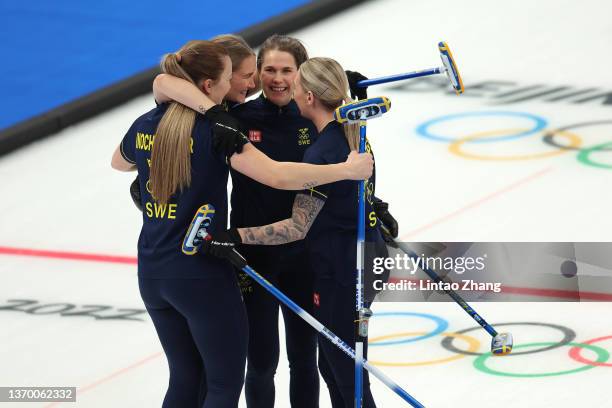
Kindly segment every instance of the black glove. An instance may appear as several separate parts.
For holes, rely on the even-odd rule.
[[[130,188],[130,194],[133,201],[136,207],[137,207],[142,213],[143,209],[141,198],[141,194],[139,180],[139,176],[136,176],[135,180],[131,183]]]
[[[362,80],[365,80],[369,79],[360,73],[355,71],[350,71],[345,71],[349,84],[350,92],[352,98],[360,100],[368,98],[367,93],[367,87],[358,87],[357,83]]]
[[[231,120],[236,121],[236,119],[231,116],[224,105],[218,104],[205,111],[204,116],[212,122],[217,123],[221,122],[222,123],[227,120]]]
[[[214,237],[209,235],[200,246],[199,253],[211,255],[220,258],[229,260],[232,264],[240,269],[247,265],[245,260],[235,249],[242,241],[237,229],[233,228],[225,231],[218,232]]]
[[[203,114],[211,121],[213,136],[213,149],[218,153],[222,153],[228,160],[234,153],[241,153],[244,145],[249,142],[241,128],[240,122],[228,113],[222,105],[216,105]]]
[[[398,223],[394,217],[388,212],[389,204],[379,199],[376,199],[373,204],[373,208],[376,214],[377,218],[381,221],[384,226],[381,230],[383,233],[383,237],[386,242],[391,242],[393,238],[397,238],[399,228]]]

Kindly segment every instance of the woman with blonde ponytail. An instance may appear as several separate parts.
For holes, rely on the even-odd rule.
[[[204,203],[212,204],[216,210],[214,222],[210,229],[211,234],[222,234],[227,222],[227,180],[230,166],[261,182],[277,188],[298,189],[345,179],[359,179],[372,174],[373,159],[368,155],[353,155],[345,162],[327,166],[273,161],[253,147],[222,106],[216,105],[201,115],[175,102],[160,105],[136,119],[113,154],[111,166],[120,171],[137,170],[139,175],[143,224],[138,243],[138,279],[141,296],[154,324],[168,361],[171,376],[162,407],[236,408],[243,384],[248,335],[246,316],[235,274],[228,262],[208,255],[188,256],[181,252],[182,240],[196,210]],[[232,76],[232,63],[224,47],[209,41],[191,41],[175,53],[165,55],[161,64],[164,71],[190,82],[217,104],[221,103],[229,89]]]
[[[224,235],[238,237],[241,244],[258,245],[277,245],[307,238],[310,265],[315,274],[314,294],[314,315],[321,323],[353,347],[355,343],[354,331],[357,218],[357,183],[352,181],[341,181],[307,189],[296,195],[291,217],[281,221],[258,227],[231,229]],[[306,150],[303,161],[307,163],[320,164],[340,163],[359,146],[359,127],[352,125],[342,125],[334,120],[333,113],[336,108],[349,101],[347,76],[339,63],[329,58],[311,58],[301,65],[295,81],[294,99],[302,115],[313,122],[319,133],[316,142]],[[333,408],[352,408],[354,403],[354,363],[339,349],[322,336],[319,336],[319,369],[328,387]],[[374,208],[374,175],[366,180],[366,236],[367,248],[365,265],[373,265],[367,261],[376,256],[386,256],[386,250]],[[370,390],[368,373],[364,370],[363,393],[363,408],[374,408],[375,404]],[[204,243],[204,250],[217,255],[216,245],[224,245],[220,243]],[[373,300],[373,291],[366,288],[366,306]]]
[[[234,66],[232,87],[224,102],[231,114],[241,122],[254,144],[263,153],[282,161],[301,162],[305,151],[315,140],[317,132],[312,122],[302,117],[292,97],[295,77],[300,65],[309,58],[303,44],[296,38],[275,34],[266,39],[259,49],[257,57],[244,41],[234,35],[221,35],[211,40],[221,44],[228,50]],[[249,343],[245,384],[245,397],[247,408],[274,408],[276,391],[274,380],[280,356],[279,325],[280,309],[283,318],[287,360],[290,368],[289,393],[291,408],[318,408],[320,384],[317,363],[317,332],[242,272],[238,271],[240,286],[248,316],[249,330]],[[308,312],[313,313],[312,295],[313,273],[307,262],[308,257],[303,242],[273,247],[252,245],[240,249],[249,264]],[[230,226],[235,227],[256,226],[284,219],[291,214],[296,192],[273,189],[235,171],[231,171],[232,181]],[[195,109],[208,106],[206,96],[189,82],[167,74],[161,74],[154,80],[153,89],[157,101],[175,100]],[[258,79],[264,91],[257,97],[243,104],[246,94],[254,90],[248,87],[249,74]]]

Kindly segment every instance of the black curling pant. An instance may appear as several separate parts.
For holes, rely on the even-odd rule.
[[[274,378],[279,360],[279,346],[278,317],[279,301],[256,282],[252,282],[246,274],[240,273],[241,287],[248,316],[249,333],[248,361],[245,388],[247,408],[274,408],[275,394]],[[316,359],[317,337],[316,331],[288,308],[281,306],[284,320],[287,354],[290,371],[290,400],[292,408],[317,408],[319,404],[319,378]],[[249,255],[247,259],[249,265],[305,310],[312,314],[312,275],[305,255],[301,254],[279,260],[271,260],[267,257]]]
[[[333,279],[320,279],[314,285],[319,305],[314,307],[314,316],[326,327],[354,349],[355,345],[355,285],[341,285]],[[327,384],[333,408],[354,408],[355,362],[339,348],[323,336],[319,334],[319,369],[323,378]],[[367,408],[376,408],[370,388],[368,372],[364,369],[363,378],[363,394],[362,407]],[[367,340],[364,346],[364,358],[367,358]]]
[[[243,383],[248,337],[246,314],[235,275],[230,272],[213,278],[199,279],[139,279],[140,292],[148,312],[154,324],[168,361],[170,373],[168,388],[162,408],[237,408]]]

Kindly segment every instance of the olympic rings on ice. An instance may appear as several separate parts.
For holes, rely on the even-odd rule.
[[[480,356],[473,363],[474,367],[483,372],[494,375],[501,376],[526,378],[543,377],[565,375],[583,371],[595,368],[595,365],[588,365],[574,369],[562,371],[539,373],[512,373],[495,370],[485,365],[485,361],[492,356],[491,352]],[[567,343],[563,345],[573,346],[574,348],[587,349],[593,351],[598,355],[596,363],[602,363],[608,360],[610,356],[609,352],[599,347],[581,343]],[[545,342],[538,343],[534,343],[515,345],[513,349],[540,346],[549,346],[538,350],[550,349],[551,346],[559,347],[557,343]],[[526,354],[525,352],[520,354]]]
[[[577,123],[560,127],[554,129],[544,130],[548,123],[545,118],[531,113],[511,111],[475,111],[446,115],[428,120],[417,126],[416,133],[421,136],[433,140],[450,143],[449,151],[454,154],[467,159],[493,161],[520,161],[546,158],[560,155],[574,150],[578,153],[576,157],[579,162],[588,166],[603,169],[612,169],[612,163],[603,163],[596,161],[591,157],[593,153],[612,150],[612,141],[591,146],[583,146],[583,139],[575,133],[568,131],[572,129],[600,125],[612,125],[612,120],[601,120]],[[470,135],[454,137],[446,134],[433,133],[432,127],[442,123],[454,123],[467,118],[480,118],[496,117],[505,117],[526,119],[534,123],[531,128],[522,126],[522,128],[490,130],[474,132]],[[516,155],[489,155],[467,152],[463,144],[502,142],[521,138],[538,133],[543,133],[542,141],[558,150],[550,152]],[[568,144],[562,144],[556,140],[556,136],[561,136],[567,139]]]
[[[432,360],[416,361],[405,361],[397,360],[391,361],[370,359],[370,363],[377,366],[400,367],[410,367],[443,364],[464,358],[470,355],[476,357],[473,363],[474,368],[490,375],[525,378],[545,377],[565,375],[581,372],[597,367],[612,367],[612,363],[608,363],[610,352],[603,348],[592,344],[612,339],[612,335],[593,339],[578,343],[574,341],[576,337],[574,330],[562,325],[538,322],[517,322],[496,324],[493,326],[533,326],[553,328],[561,332],[564,338],[557,342],[540,342],[515,345],[513,353],[500,359],[538,353],[558,348],[564,346],[571,346],[569,357],[575,361],[583,364],[586,366],[567,370],[538,373],[520,373],[506,372],[487,366],[487,360],[493,356],[490,352],[478,353],[482,343],[476,338],[465,333],[480,329],[480,325],[453,332],[445,332],[449,322],[442,317],[430,314],[407,312],[375,312],[374,317],[389,317],[396,316],[419,317],[436,322],[436,328],[429,332],[422,331],[402,332],[391,333],[369,338],[369,347],[385,346],[410,343],[440,335],[443,336],[440,346],[456,355]],[[592,351],[597,356],[595,360],[589,360],[580,354],[585,349]],[[452,344],[456,339],[465,343],[468,349],[459,349]],[[538,347],[532,350],[520,351],[515,350]]]

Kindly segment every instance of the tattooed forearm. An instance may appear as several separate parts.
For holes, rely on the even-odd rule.
[[[264,226],[239,229],[243,236],[243,243],[257,245],[275,245],[282,244],[304,239],[322,207],[325,202],[321,199],[303,194],[298,194],[295,199],[292,211],[292,218]]]
[[[276,223],[261,227],[240,228],[239,231],[243,233],[243,244],[262,245],[277,245],[292,242],[298,240],[303,239],[303,236],[299,229],[294,226],[293,219],[291,218]]]
[[[302,232],[304,237],[305,236],[326,201],[319,198],[304,194],[297,194],[294,203],[292,211],[292,219],[294,222],[294,228]]]

